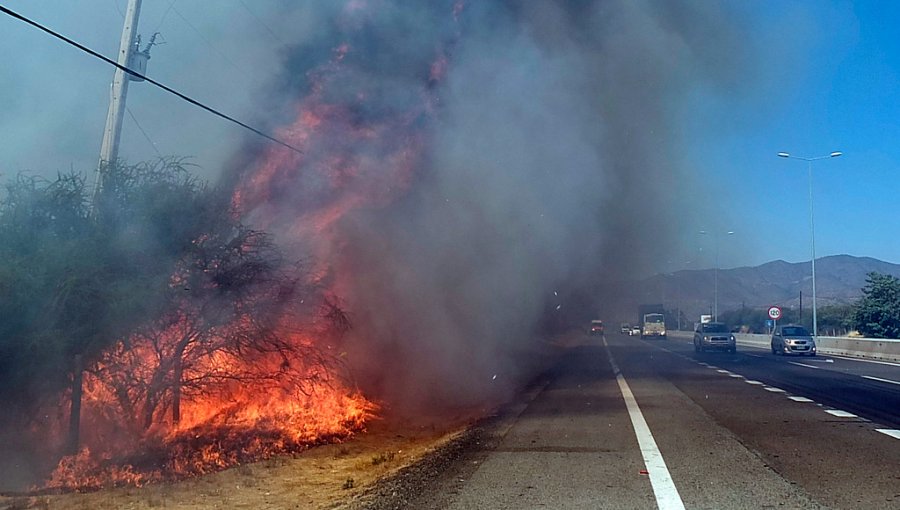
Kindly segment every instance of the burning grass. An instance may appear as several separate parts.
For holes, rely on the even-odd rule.
[[[403,426],[376,421],[371,423],[367,432],[358,434],[340,443],[310,448],[302,452],[275,456],[265,461],[237,466],[220,472],[173,482],[152,483],[145,486],[112,488],[82,493],[51,494],[6,498],[0,497],[0,508],[42,508],[60,510],[83,510],[174,508],[196,510],[216,507],[229,508],[302,508],[306,509],[337,508],[362,493],[377,480],[413,463],[459,434],[461,424],[449,429],[415,426]],[[372,459],[385,459],[376,464]]]
[[[356,433],[363,431],[378,408],[359,394],[351,394],[340,388],[322,386],[309,395],[295,394],[293,399],[280,398],[264,393],[256,393],[256,403],[246,400],[254,392],[243,392],[244,402],[231,402],[227,415],[212,414],[204,421],[189,428],[156,428],[131,444],[122,442],[116,449],[98,439],[91,442],[94,447],[85,447],[78,454],[63,457],[46,484],[45,489],[85,491],[117,486],[141,486],[152,482],[171,481],[209,473],[286,454],[298,453],[318,445],[343,442]],[[211,402],[192,403],[208,412]],[[186,411],[190,413],[192,405],[189,401]]]

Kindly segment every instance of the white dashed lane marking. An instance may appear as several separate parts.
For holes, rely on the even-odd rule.
[[[704,362],[695,360],[686,356],[680,356],[686,359],[722,374],[734,378],[742,378],[747,384],[761,386],[767,391],[774,393],[780,393],[787,394],[787,391],[777,387],[767,386],[764,382],[748,379],[746,377]],[[843,410],[825,410],[825,412],[833,416],[841,418],[859,418],[857,415]],[[900,439],[900,430],[896,429],[875,429],[876,431],[889,436],[893,438]],[[871,380],[891,384],[900,385],[900,381],[863,375],[862,377]],[[806,397],[800,396],[787,395],[787,398],[795,402],[802,403],[815,403],[815,401]],[[820,369],[821,367],[798,362],[788,361],[788,363],[798,366],[814,369]],[[900,366],[900,364],[870,360],[864,360],[838,357],[842,359],[851,359],[855,361],[864,361],[889,365]],[[833,359],[816,359],[810,361],[829,363],[834,363]],[[746,355],[756,357],[765,357],[752,354],[746,353]]]
[[[861,377],[868,379],[881,382],[893,384],[898,385],[900,385],[900,381],[896,381],[888,379],[886,379],[870,376],[865,376],[865,375]]]
[[[900,363],[883,361],[879,360],[873,360],[848,357],[835,355],[832,357],[838,358],[844,360],[862,362],[869,363],[886,365],[891,366],[900,367]]]
[[[900,439],[900,430],[894,429],[876,429],[876,431],[887,435],[896,439]]]

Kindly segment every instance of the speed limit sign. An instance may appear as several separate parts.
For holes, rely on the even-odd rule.
[[[772,306],[768,308],[768,317],[773,320],[777,320],[776,321],[780,319],[782,315],[782,310],[780,307],[776,306]]]

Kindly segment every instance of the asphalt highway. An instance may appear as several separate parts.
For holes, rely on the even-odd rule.
[[[544,379],[510,406],[428,478],[389,505],[393,508],[507,509],[667,508],[900,508],[900,366],[825,356],[802,358],[774,356],[767,350],[739,345],[737,353],[695,353],[688,339],[648,340],[614,334],[603,337],[582,336],[561,348],[557,365]]]

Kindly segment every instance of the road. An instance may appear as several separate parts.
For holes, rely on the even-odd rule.
[[[389,507],[469,509],[584,508],[900,508],[900,366],[824,356],[813,358],[777,357],[763,349],[740,346],[737,353],[694,353],[688,339],[645,340],[610,333],[605,337],[583,337],[563,350],[558,363],[543,381],[488,424],[449,463]]]

